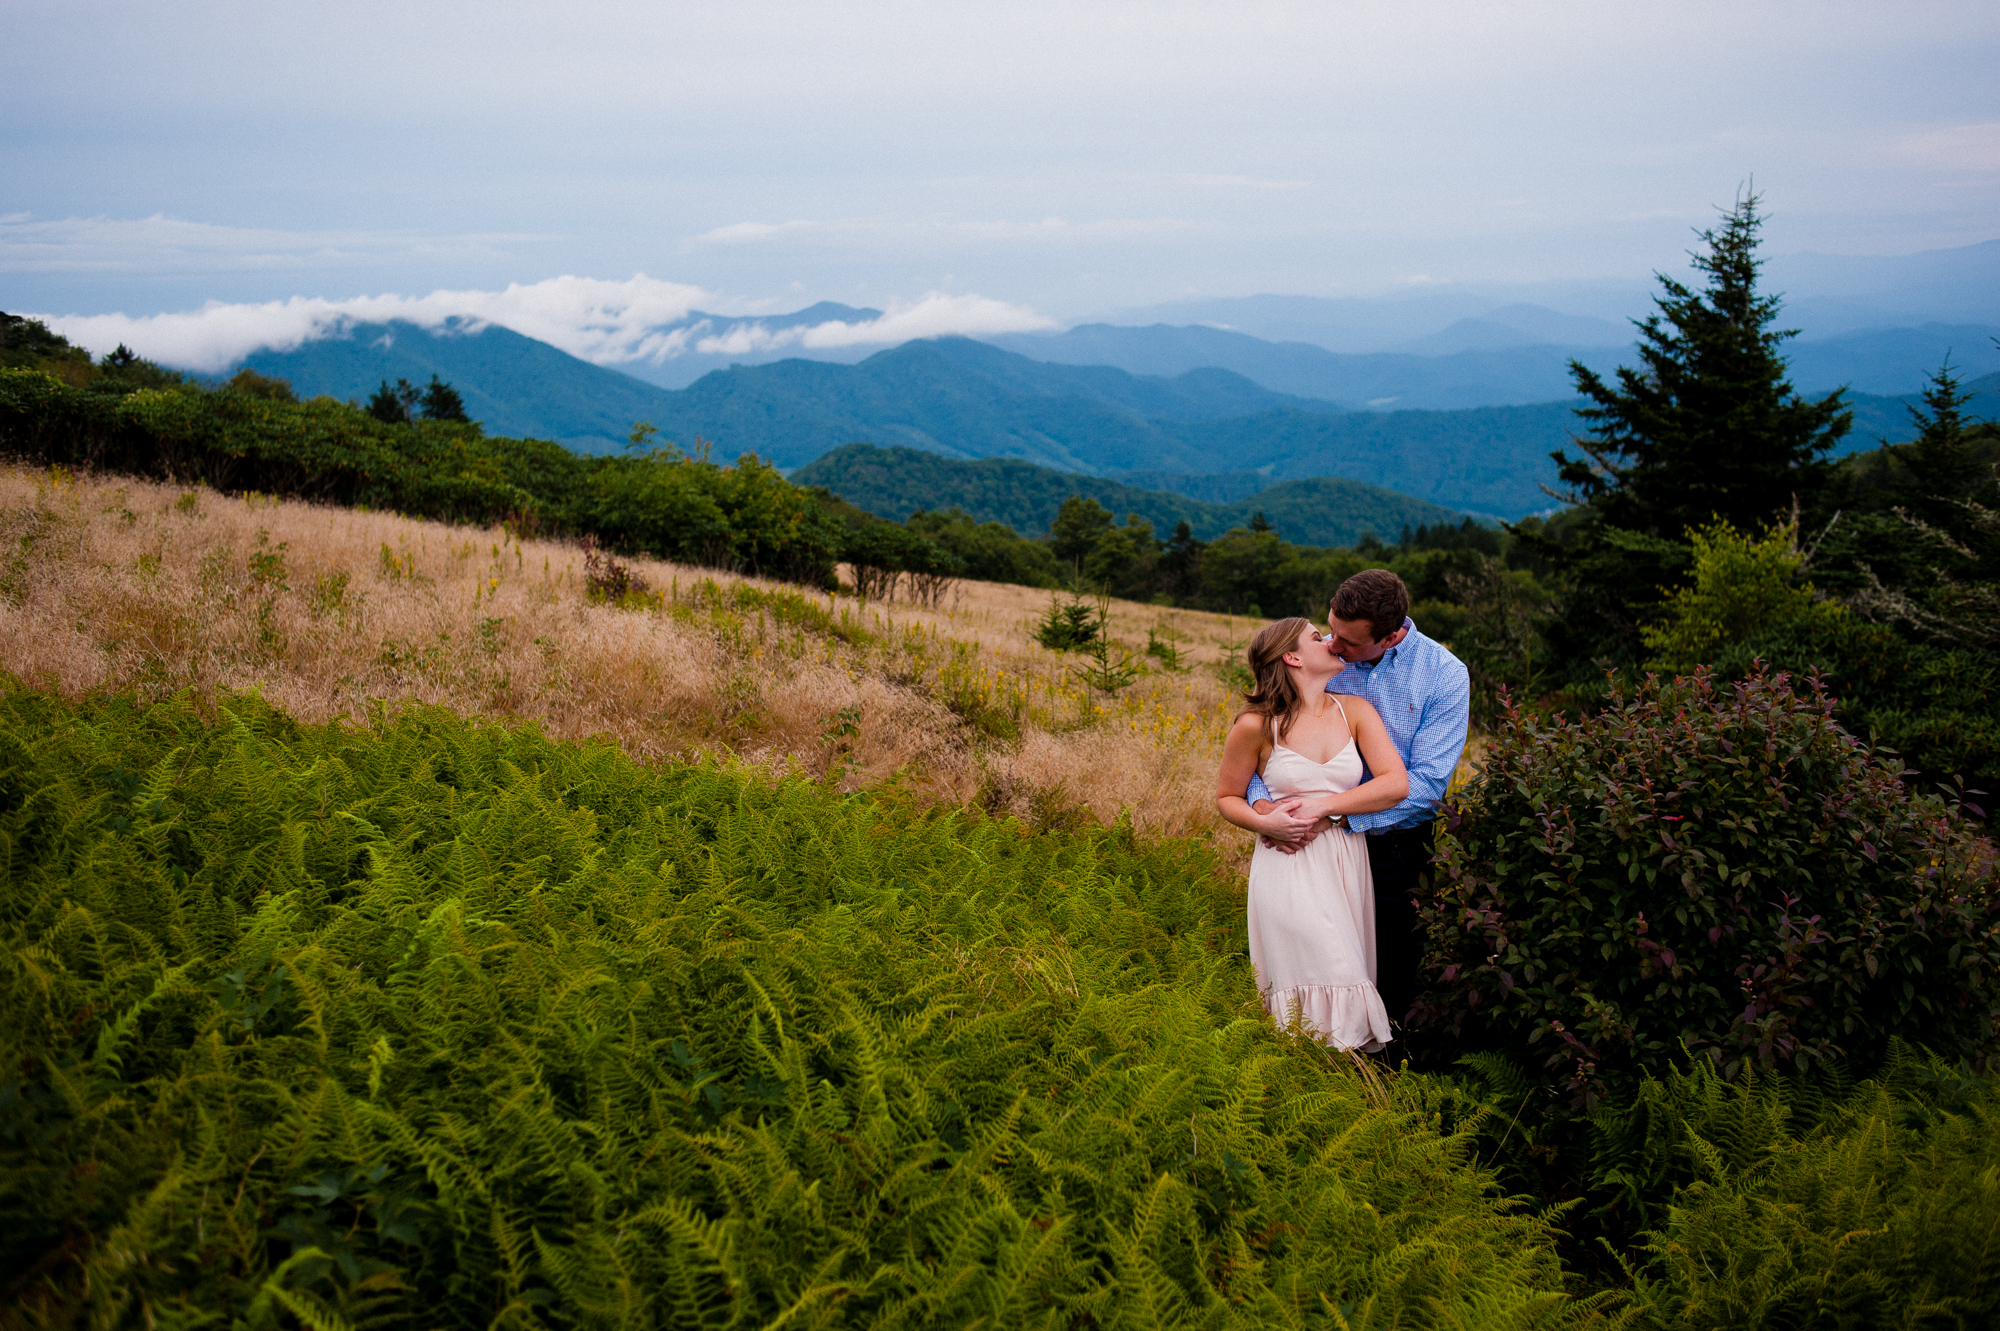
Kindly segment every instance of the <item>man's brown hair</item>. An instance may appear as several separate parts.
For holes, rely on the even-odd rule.
[[[1408,589],[1399,577],[1386,569],[1368,569],[1351,576],[1340,585],[1333,598],[1330,611],[1333,618],[1347,621],[1364,620],[1370,624],[1374,641],[1379,642],[1402,626],[1410,605]]]

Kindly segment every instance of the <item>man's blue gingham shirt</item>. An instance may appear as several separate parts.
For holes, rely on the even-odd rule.
[[[1467,667],[1442,645],[1418,632],[1410,618],[1404,619],[1405,639],[1372,663],[1351,663],[1330,681],[1326,691],[1364,697],[1375,707],[1408,770],[1409,793],[1401,803],[1379,812],[1348,815],[1348,826],[1357,831],[1378,832],[1422,826],[1434,818],[1466,742],[1469,725],[1470,682]],[[1260,775],[1253,775],[1246,797],[1250,802],[1272,798]]]

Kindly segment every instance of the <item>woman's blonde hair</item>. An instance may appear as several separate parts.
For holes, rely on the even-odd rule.
[[[1300,633],[1314,626],[1307,618],[1294,616],[1273,622],[1258,632],[1249,644],[1245,658],[1255,686],[1245,696],[1245,706],[1237,715],[1255,714],[1261,717],[1266,740],[1274,743],[1284,738],[1303,707],[1304,700],[1282,657],[1295,649]]]

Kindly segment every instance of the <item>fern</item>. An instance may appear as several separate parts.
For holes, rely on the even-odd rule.
[[[1604,1311],[1566,1296],[1550,1223],[1499,1200],[1462,1131],[1435,1124],[1417,1078],[1369,1079],[1264,1021],[1236,935],[1242,889],[1202,845],[1142,845],[1118,827],[1032,833],[1017,822],[711,766],[641,767],[607,744],[570,745],[421,708],[379,713],[360,729],[298,727],[254,698],[66,704],[17,690],[0,695],[8,767],[0,833],[10,869],[0,926],[0,1261],[20,1277],[0,1314],[4,1327],[152,1316],[158,1324],[533,1326],[1077,1326],[1572,1325]]]

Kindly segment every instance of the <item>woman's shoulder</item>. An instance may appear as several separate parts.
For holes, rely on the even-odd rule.
[[[1254,734],[1261,740],[1265,733],[1265,718],[1259,713],[1252,711],[1246,711],[1239,714],[1232,723],[1229,733],[1231,737]]]

